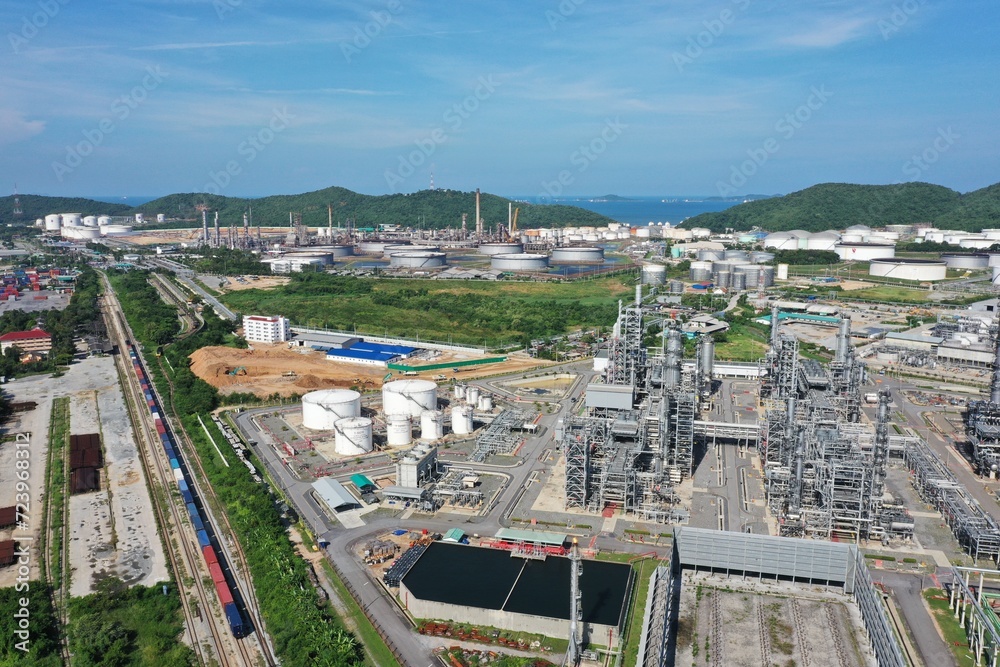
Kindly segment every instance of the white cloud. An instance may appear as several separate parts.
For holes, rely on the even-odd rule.
[[[822,20],[819,24],[801,32],[784,37],[780,43],[790,46],[810,48],[831,48],[854,40],[862,36],[872,21],[860,18],[831,18]]]
[[[14,143],[28,139],[41,133],[45,127],[45,122],[41,120],[26,120],[23,113],[10,109],[0,108],[0,145]]]

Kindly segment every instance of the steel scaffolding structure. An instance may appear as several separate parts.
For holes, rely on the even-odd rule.
[[[521,437],[518,432],[522,430],[524,425],[532,421],[537,417],[537,413],[510,409],[506,409],[498,414],[476,439],[476,446],[469,458],[470,462],[479,463],[484,462],[487,456],[492,454],[497,455],[511,454],[521,442]]]
[[[963,416],[964,425],[972,450],[973,461],[979,474],[993,478],[1000,474],[1000,333],[995,340],[994,370],[988,400],[969,401]]]

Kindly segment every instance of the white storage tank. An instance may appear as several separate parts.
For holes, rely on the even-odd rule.
[[[455,384],[453,390],[454,398],[458,400],[464,400],[466,393],[466,389],[465,385]]]
[[[136,213],[134,217],[134,219],[137,224],[141,224],[145,222],[144,214],[142,213]]]
[[[82,225],[89,227],[93,227],[97,226],[97,217],[92,215],[84,216],[82,220]]]
[[[990,258],[988,254],[966,253],[956,253],[954,254],[941,254],[940,259],[946,263],[948,268],[962,270],[983,270],[988,267]]]
[[[387,444],[392,447],[408,446],[412,441],[411,424],[409,416],[399,415],[392,415],[387,418]]]
[[[635,236],[638,238],[643,238],[647,239],[650,238],[651,232],[649,227],[640,227],[635,229]]]
[[[390,266],[398,268],[439,268],[446,265],[446,254],[442,252],[393,252],[390,256]]]
[[[479,254],[490,256],[500,254],[518,254],[523,253],[523,245],[519,243],[484,243],[479,245],[477,249]],[[551,230],[541,230],[539,231],[551,232]]]
[[[691,280],[698,282],[703,281],[710,280],[712,275],[713,262],[709,261],[703,261],[699,260],[690,262],[690,271],[689,271]]]
[[[466,402],[474,407],[477,403],[480,395],[480,391],[479,387],[470,385],[466,389]]]
[[[156,219],[157,223],[163,223],[167,220],[165,214],[159,213],[160,214],[156,214]]]
[[[873,276],[888,277],[904,280],[919,281],[931,281],[942,280],[946,277],[947,265],[944,261],[890,257],[872,260],[870,265],[869,274]]]
[[[453,407],[451,412],[452,420],[452,430],[455,435],[467,435],[472,433],[474,429],[473,420],[473,410],[471,406],[461,405]]]
[[[108,236],[118,236],[130,234],[134,231],[132,225],[114,224],[109,224],[104,226],[99,227],[100,234]]]
[[[391,245],[386,245],[383,250],[383,256],[390,257],[396,253],[407,253],[411,252],[430,253],[435,253],[440,252],[440,246],[422,245],[400,244],[395,244]]]
[[[355,456],[364,454],[372,451],[372,420],[364,417],[351,417],[338,420],[335,424],[335,452],[342,456]]]
[[[478,400],[478,410],[486,412],[492,411],[493,407],[493,403],[492,396],[488,395],[481,395]]]
[[[641,280],[643,284],[654,285],[663,285],[666,281],[666,266],[657,264],[643,264],[641,270]]]
[[[597,247],[565,247],[552,249],[551,262],[554,264],[601,264],[604,260],[604,252],[603,248]]]
[[[360,254],[371,255],[380,255],[384,254],[386,246],[393,245],[398,245],[398,242],[372,241],[365,241],[358,244],[358,251]]]
[[[103,226],[111,224],[112,220],[111,216],[104,215],[102,216],[98,216],[98,225]]]
[[[422,413],[420,418],[421,428],[420,440],[431,441],[441,439],[444,434],[444,425],[443,412],[436,410],[427,410]]]
[[[44,219],[44,227],[46,231],[59,231],[61,224],[60,216],[57,214],[47,214]]]
[[[321,431],[328,431],[333,429],[336,422],[341,419],[360,416],[361,395],[356,391],[344,389],[327,389],[307,393],[302,398],[302,409],[303,427]]]
[[[991,281],[993,285],[1000,285],[1000,266],[994,266],[991,268],[992,276]]]
[[[869,261],[875,259],[884,259],[894,257],[895,250],[895,246],[890,244],[848,243],[840,242],[835,245],[834,249],[842,261]]]
[[[78,226],[82,224],[82,218],[80,213],[64,213],[60,215],[63,226]]]
[[[783,263],[777,265],[776,270],[776,279],[781,280],[788,280],[789,265]]]
[[[500,254],[491,256],[491,268],[496,270],[507,271],[532,271],[543,270],[548,267],[548,256],[540,254],[519,253],[521,254]]]
[[[418,419],[424,411],[437,409],[437,385],[433,382],[425,380],[404,379],[389,382],[382,386],[383,410],[384,415],[407,415]]]

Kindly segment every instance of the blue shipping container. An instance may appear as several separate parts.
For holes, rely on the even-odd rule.
[[[183,499],[186,504],[193,502],[193,497],[190,491],[186,488],[181,490],[181,494]],[[185,480],[181,480],[182,483]]]
[[[189,488],[185,480],[180,480],[178,484],[181,491],[185,491]]]
[[[179,463],[176,458],[171,458],[170,461],[170,465],[172,469],[179,469],[180,467]]]
[[[235,603],[229,603],[224,606],[224,612],[228,623],[234,636],[241,637],[244,635],[244,630],[241,617]]]
[[[202,548],[210,546],[210,542],[206,531],[203,529],[197,531],[197,536],[199,544]]]

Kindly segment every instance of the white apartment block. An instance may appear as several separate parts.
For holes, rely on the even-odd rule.
[[[279,316],[263,316],[251,315],[243,317],[244,338],[249,342],[273,343],[287,341],[291,336],[289,319]]]

